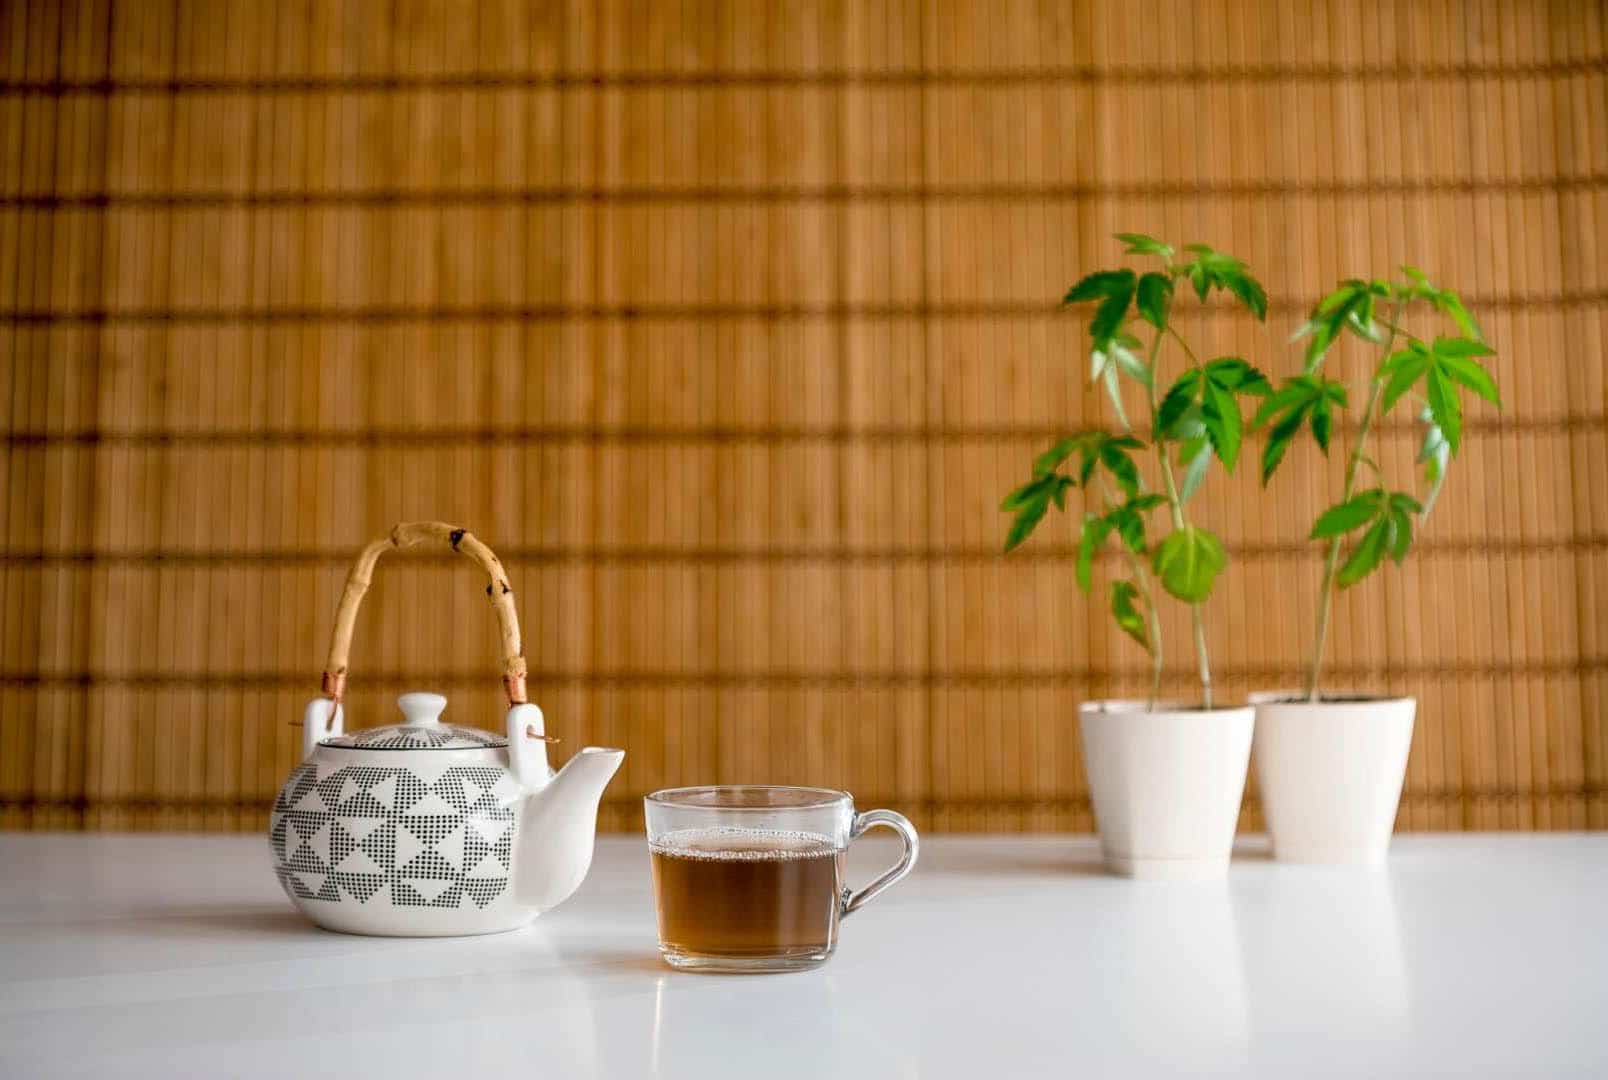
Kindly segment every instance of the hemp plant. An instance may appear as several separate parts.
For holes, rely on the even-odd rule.
[[[1313,650],[1303,690],[1308,701],[1317,701],[1334,591],[1359,583],[1381,565],[1386,555],[1399,565],[1414,542],[1414,518],[1422,525],[1441,490],[1449,463],[1462,444],[1464,390],[1501,407],[1495,380],[1476,358],[1493,354],[1476,322],[1455,292],[1437,288],[1416,268],[1403,265],[1404,281],[1348,279],[1319,301],[1292,340],[1307,338],[1304,373],[1288,379],[1261,407],[1252,426],[1272,424],[1261,460],[1264,487],[1303,425],[1322,451],[1328,452],[1335,414],[1345,412],[1348,396],[1345,384],[1324,375],[1324,361],[1335,343],[1348,334],[1378,349],[1355,442],[1346,464],[1340,501],[1319,515],[1309,536],[1325,545]],[[1404,398],[1420,406],[1416,417],[1425,427],[1416,462],[1424,467],[1423,498],[1390,487],[1380,466],[1367,454],[1368,440],[1376,425]],[[1408,308],[1426,305],[1450,321],[1458,333],[1426,340],[1400,324]],[[1358,490],[1365,467],[1376,483]],[[1342,545],[1349,534],[1353,539],[1342,563]]]
[[[1059,441],[1035,458],[1030,479],[1005,496],[1000,508],[1015,515],[1004,546],[1008,552],[1029,537],[1052,505],[1064,512],[1069,488],[1087,491],[1074,574],[1081,590],[1090,591],[1093,556],[1110,541],[1125,559],[1128,576],[1112,583],[1109,606],[1119,628],[1148,651],[1151,661],[1149,705],[1154,708],[1163,667],[1163,641],[1152,578],[1165,592],[1189,605],[1204,708],[1212,708],[1212,682],[1202,608],[1228,558],[1220,538],[1190,521],[1187,504],[1202,484],[1214,457],[1231,473],[1238,461],[1245,427],[1240,398],[1270,395],[1270,382],[1243,358],[1228,356],[1202,361],[1175,327],[1171,315],[1180,284],[1204,303],[1214,289],[1228,294],[1263,321],[1266,315],[1266,293],[1240,260],[1199,243],[1181,249],[1140,233],[1119,233],[1126,254],[1158,259],[1160,267],[1140,274],[1129,268],[1096,271],[1067,291],[1062,306],[1095,303],[1089,326],[1092,382],[1104,385],[1120,430],[1086,429]],[[1123,378],[1142,386],[1147,409],[1143,433],[1135,433],[1122,401]],[[1158,391],[1163,344],[1172,343],[1187,365],[1163,394]],[[1147,490],[1135,453],[1153,450],[1162,490]],[[1169,530],[1154,546],[1147,535],[1148,515],[1166,506]]]

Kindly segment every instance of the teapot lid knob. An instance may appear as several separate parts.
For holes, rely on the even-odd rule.
[[[413,726],[438,724],[440,715],[447,705],[447,699],[442,695],[425,692],[412,692],[400,696],[396,702],[404,715],[406,725]]]

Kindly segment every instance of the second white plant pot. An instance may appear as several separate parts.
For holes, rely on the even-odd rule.
[[[1106,865],[1111,872],[1138,878],[1215,878],[1226,873],[1247,774],[1255,715],[1252,706],[1207,711],[1165,707],[1148,710],[1142,701],[1102,701],[1082,704],[1080,714],[1085,763]]]
[[[1256,710],[1255,757],[1260,794],[1275,858],[1286,861],[1333,864],[1379,865],[1387,853],[1400,798],[1409,753],[1416,704],[1413,698],[1353,698],[1309,702],[1287,693],[1251,694]]]

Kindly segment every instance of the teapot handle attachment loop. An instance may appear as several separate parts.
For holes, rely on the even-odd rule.
[[[527,704],[527,672],[513,592],[502,564],[490,548],[463,528],[440,522],[410,522],[395,524],[389,535],[373,542],[363,549],[349,573],[337,611],[331,643],[322,679],[323,695],[330,699],[332,716],[344,697],[350,647],[357,611],[371,582],[373,571],[379,557],[387,551],[412,547],[422,543],[443,545],[472,559],[484,569],[491,580],[486,589],[499,623],[504,661],[503,683],[510,705]]]

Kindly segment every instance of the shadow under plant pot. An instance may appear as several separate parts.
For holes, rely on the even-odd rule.
[[[1190,879],[1223,877],[1229,862],[1249,761],[1255,712],[1252,707],[1206,710],[1166,706],[1150,709],[1138,701],[1102,701],[1082,704],[1080,715],[1084,756],[1105,862],[1110,872],[1137,878]]]
[[[1256,710],[1255,758],[1261,799],[1276,858],[1285,861],[1329,864],[1380,865],[1386,857],[1400,798],[1410,748],[1416,699],[1340,695],[1311,702],[1294,693],[1264,693],[1250,695]]]

